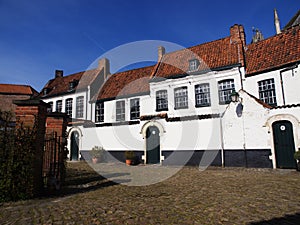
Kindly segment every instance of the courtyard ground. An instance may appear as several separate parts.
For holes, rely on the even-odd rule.
[[[61,194],[55,196],[24,201],[4,203],[0,205],[0,224],[139,224],[300,224],[300,172],[288,170],[229,168],[221,168],[211,167],[201,172],[197,167],[185,167],[173,176],[161,182],[145,186],[128,186],[105,179],[93,170],[85,162],[67,163],[67,173],[66,186]]]

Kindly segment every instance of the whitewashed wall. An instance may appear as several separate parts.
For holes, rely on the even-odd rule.
[[[53,112],[57,111],[56,110],[56,102],[60,100],[62,101],[62,112],[65,112],[65,104],[66,99],[72,98],[73,99],[72,104],[72,114],[74,119],[76,115],[76,98],[82,96],[84,97],[84,110],[83,117],[79,118],[82,119],[90,119],[91,117],[91,112],[89,108],[91,107],[91,104],[89,104],[89,98],[88,91],[84,91],[82,92],[77,92],[70,94],[66,94],[64,95],[47,98],[44,98],[43,101],[47,103],[52,102],[53,102]]]
[[[258,82],[262,80],[274,78],[277,103],[277,105],[283,105],[284,103],[283,97],[285,100],[285,104],[296,104],[300,103],[299,87],[300,83],[300,69],[298,65],[295,69],[291,69],[285,68],[268,72],[253,76],[247,77],[244,82],[244,89],[256,97],[259,98],[258,86]],[[285,71],[282,72],[280,77],[280,71]],[[282,78],[282,84],[281,81],[281,76]]]

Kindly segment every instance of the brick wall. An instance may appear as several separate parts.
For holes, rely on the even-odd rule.
[[[34,153],[34,159],[31,163],[33,170],[33,191],[32,195],[35,196],[39,195],[43,189],[43,179],[42,175],[43,159],[44,142],[45,130],[45,126],[47,110],[47,104],[40,100],[17,100],[13,102],[16,104],[16,108],[15,112],[16,116],[16,129],[20,128],[21,126],[29,128],[33,128],[36,127],[37,131],[34,140],[35,145],[33,149]]]
[[[8,95],[0,94],[0,109],[3,111],[10,111],[14,112],[17,106],[14,104],[13,103],[14,100],[22,100],[29,99],[30,97],[30,95]]]

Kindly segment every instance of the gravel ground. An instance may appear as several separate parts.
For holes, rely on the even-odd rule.
[[[68,163],[66,185],[61,194],[50,197],[25,201],[4,203],[0,205],[0,224],[127,224],[300,224],[300,172],[288,170],[229,168],[219,168],[211,167],[204,171],[200,171],[195,167],[185,167],[171,177],[161,182],[144,186],[127,186],[104,178],[94,171],[84,162]],[[110,177],[121,177],[130,174],[130,169]],[[143,169],[136,165],[135,170]]]

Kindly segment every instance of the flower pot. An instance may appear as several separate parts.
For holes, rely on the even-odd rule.
[[[300,161],[298,161],[297,164],[297,171],[299,171],[300,173]]]
[[[92,162],[93,164],[97,164],[98,162],[98,158],[92,158]]]
[[[128,159],[126,159],[126,165],[132,165],[132,160]]]

